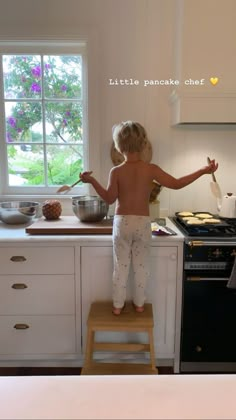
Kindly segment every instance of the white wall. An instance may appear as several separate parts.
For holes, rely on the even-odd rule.
[[[177,1],[173,0],[9,0],[0,0],[0,39],[46,38],[50,36],[61,39],[79,36],[82,33],[92,34],[91,38],[93,53],[90,57],[90,80],[94,80],[95,91],[89,94],[90,105],[94,102],[93,114],[97,116],[94,121],[90,121],[90,134],[94,143],[99,146],[100,169],[97,168],[98,177],[105,185],[109,170],[112,165],[110,158],[111,136],[111,126],[121,120],[134,119],[145,125],[153,146],[153,161],[175,176],[181,176],[206,164],[206,156],[214,157],[221,163],[217,175],[224,194],[229,190],[236,192],[235,170],[236,142],[234,126],[210,126],[170,127],[169,87],[142,87],[143,79],[167,79],[174,76],[174,58],[176,54],[176,10]],[[161,207],[171,214],[175,211],[184,209],[216,211],[216,206],[209,187],[210,177],[206,176],[180,191],[163,190],[160,196]],[[108,80],[116,78],[121,79],[135,78],[140,81],[140,86],[109,86]],[[226,30],[223,20],[219,31]],[[214,0],[225,3],[232,0]]]

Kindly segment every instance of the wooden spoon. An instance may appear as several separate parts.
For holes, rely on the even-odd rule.
[[[222,195],[220,187],[216,180],[215,174],[212,172],[211,174],[212,178],[212,182],[210,182],[210,186],[212,193],[217,199],[221,199],[222,197]],[[209,165],[211,161],[209,157],[207,157],[207,161]]]
[[[72,188],[80,182],[83,180],[80,179],[78,180],[70,186],[66,185],[64,185],[57,190],[56,192],[58,193],[62,193],[64,192],[65,194],[69,192]]]

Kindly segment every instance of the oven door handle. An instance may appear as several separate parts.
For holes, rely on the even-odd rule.
[[[236,242],[226,241],[210,241],[194,240],[190,240],[192,241],[188,241],[187,244],[188,245],[191,247],[209,246],[236,246]]]
[[[187,276],[186,279],[188,281],[229,281],[229,278],[221,277],[208,277],[192,276]]]

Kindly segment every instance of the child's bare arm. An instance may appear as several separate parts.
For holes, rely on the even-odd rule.
[[[176,178],[172,176],[164,171],[159,167],[156,165],[152,165],[153,175],[155,180],[162,185],[168,188],[175,189],[180,189],[190,184],[196,180],[203,175],[212,173],[216,171],[218,167],[218,163],[215,163],[215,160],[211,160],[210,164],[192,173],[187,175],[180,178]]]
[[[116,173],[113,168],[110,172],[108,180],[108,184],[106,189],[92,176],[91,177],[91,172],[86,172],[80,173],[80,177],[83,182],[86,183],[90,183],[94,188],[99,196],[105,201],[109,204],[113,204],[117,198],[118,194],[118,189],[117,178]]]

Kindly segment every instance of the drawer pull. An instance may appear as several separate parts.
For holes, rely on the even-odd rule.
[[[11,261],[16,262],[22,262],[26,261],[26,258],[23,256],[12,256],[10,259]]]
[[[19,290],[26,289],[28,286],[26,284],[22,283],[16,283],[12,285],[12,288],[15,289]]]
[[[15,324],[14,327],[15,329],[20,330],[24,330],[29,328],[29,325],[25,324]]]

